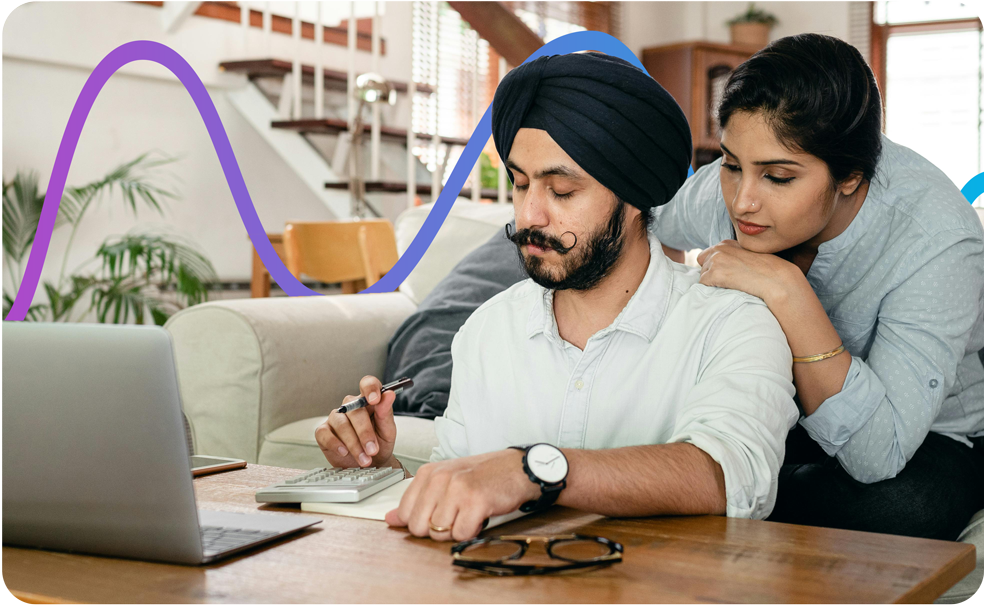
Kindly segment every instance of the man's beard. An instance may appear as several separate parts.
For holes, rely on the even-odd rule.
[[[592,289],[613,271],[619,261],[624,244],[624,219],[625,213],[624,202],[618,200],[605,227],[592,235],[580,250],[574,252],[573,248],[566,247],[560,239],[537,230],[525,229],[518,231],[508,238],[515,243],[526,273],[534,282],[547,289],[584,291]],[[534,255],[524,256],[521,247],[528,244],[554,250],[561,255],[561,278],[552,277],[542,258]]]

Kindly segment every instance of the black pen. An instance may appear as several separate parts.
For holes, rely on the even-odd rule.
[[[381,387],[381,392],[393,391],[397,393],[401,392],[404,388],[408,388],[414,385],[411,378],[404,377]],[[337,412],[344,414],[367,406],[368,402],[364,396],[361,396],[357,399],[349,402],[339,407]]]

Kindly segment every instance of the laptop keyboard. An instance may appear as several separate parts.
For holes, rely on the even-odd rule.
[[[231,550],[277,535],[277,531],[254,530],[228,527],[210,526],[201,526],[203,549],[205,555],[209,556]]]

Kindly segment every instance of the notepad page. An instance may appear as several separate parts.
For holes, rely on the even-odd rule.
[[[386,488],[356,503],[315,503],[309,502],[301,503],[302,511],[312,512],[384,521],[386,513],[398,507],[403,494],[414,478],[407,478],[400,482]]]

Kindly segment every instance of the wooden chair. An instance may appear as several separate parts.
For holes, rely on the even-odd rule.
[[[389,221],[382,219],[321,222],[291,222],[286,225],[283,238],[287,267],[299,280],[302,274],[324,283],[341,283],[343,293],[354,293],[375,283],[394,266],[398,259],[394,229]]]
[[[269,297],[271,292],[271,277],[259,256],[254,245],[253,250],[251,280],[251,298],[265,297]],[[286,263],[286,255],[283,245],[282,234],[276,233],[267,233],[267,236],[274,249],[282,261]]]

